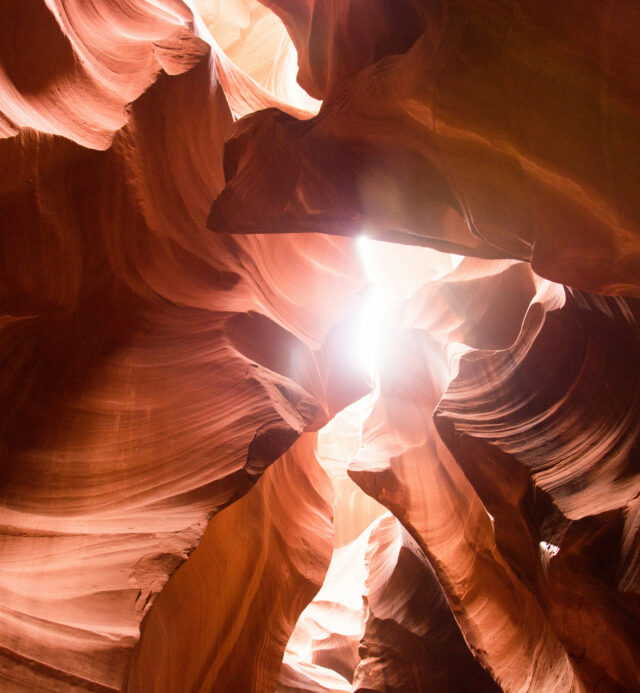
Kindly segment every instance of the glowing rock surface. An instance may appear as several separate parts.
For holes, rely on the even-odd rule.
[[[0,11],[0,685],[1,691],[127,691],[131,693],[384,691],[629,692],[640,690],[640,467],[640,211],[637,185],[640,178],[640,9],[637,3],[374,0],[6,0]]]

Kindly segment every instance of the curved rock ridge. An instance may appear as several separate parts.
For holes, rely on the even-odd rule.
[[[222,145],[233,118],[228,103],[251,104],[250,78],[243,78],[241,94],[232,91],[238,70],[225,63],[226,93],[217,78],[215,64],[227,59],[197,36],[190,9],[182,3],[94,3],[30,4],[38,45],[25,41],[11,75],[30,70],[40,49],[41,71],[17,87],[42,120],[21,122],[0,142],[2,223],[0,348],[2,352],[0,518],[3,562],[0,566],[0,677],[2,690],[119,690],[141,620],[168,579],[198,543],[212,514],[244,494],[304,431],[320,428],[330,415],[366,392],[364,379],[340,353],[350,322],[341,322],[358,304],[356,293],[364,282],[352,243],[320,236],[232,238],[212,235],[204,226],[211,200],[222,187]],[[2,50],[15,58],[10,30],[28,9],[10,3],[8,24],[3,25]],[[94,80],[109,98],[92,112],[94,95],[82,80]],[[108,120],[110,111],[134,99],[124,118]],[[256,85],[253,106],[268,98]]]
[[[412,0],[364,2],[360,0],[270,0],[266,4],[280,14],[300,52],[300,84],[325,101],[317,118],[305,123],[276,111],[259,112],[238,126],[225,152],[226,188],[213,204],[211,227],[239,233],[318,231],[356,236],[363,228],[376,237],[486,258],[507,257],[531,262],[538,275],[595,293],[640,296],[640,210],[634,182],[639,179],[640,54],[635,37],[640,20],[637,3],[627,0],[613,6],[597,3],[543,1],[527,7],[515,1],[417,3]],[[283,171],[279,179],[259,177],[267,167]],[[350,40],[357,26],[358,41]]]
[[[300,693],[304,691],[351,691],[353,676],[359,661],[358,648],[364,632],[363,596],[365,592],[366,569],[365,555],[373,527],[373,523],[348,544],[334,547],[330,565],[321,588],[301,615],[287,645],[276,691],[280,693]],[[339,515],[334,515],[334,528],[338,530],[340,523]]]
[[[155,3],[147,0],[86,3],[75,0],[53,0],[25,3],[18,0],[8,0],[3,9],[3,20],[0,38],[0,136],[12,136],[25,128],[66,137],[84,146],[97,149],[108,149],[114,134],[127,121],[127,106],[141,95],[153,82],[161,69],[172,75],[185,72],[198,63],[209,50],[209,46],[192,33],[193,15],[187,4],[176,0]]]
[[[274,689],[288,637],[301,611],[322,584],[331,557],[332,539],[331,482],[314,457],[315,434],[304,434],[289,451],[268,469],[248,494],[212,519],[199,545],[190,558],[172,577],[142,624],[141,638],[131,659],[124,691],[184,691],[239,690],[260,693]]]
[[[375,521],[358,537],[347,545],[336,549],[322,588],[302,615],[287,646],[277,691],[284,693],[307,691],[458,691],[462,690],[501,691],[473,657],[464,640],[437,580],[424,555],[395,518],[387,513]]]
[[[296,82],[297,62],[297,53],[284,25],[277,16],[257,0],[197,0],[196,5],[199,14],[217,43],[235,66],[250,76],[269,92],[287,104],[314,113],[319,109],[320,102],[307,94]]]
[[[633,693],[640,688],[639,313],[640,9],[636,3],[374,0],[6,0],[0,32],[0,689],[9,693],[125,690],[134,693],[504,691],[508,693]],[[296,49],[299,81],[307,95],[291,83]]]
[[[440,14],[444,2],[432,3],[428,9],[418,0],[303,0],[297,3],[290,0],[263,0],[263,4],[273,10],[282,20],[287,27],[298,53],[298,81],[307,92],[317,98],[325,98],[338,89],[364,68],[388,56],[405,53],[422,33],[435,15]],[[358,41],[352,40],[356,31],[358,35]]]
[[[321,588],[301,615],[287,645],[276,690],[280,693],[292,693],[296,691],[351,691],[354,672],[359,661],[358,646],[364,633],[365,617],[363,603],[367,573],[365,557],[376,518],[385,513],[385,508],[364,493],[347,475],[347,466],[356,457],[361,441],[361,421],[370,407],[371,396],[367,396],[342,411],[319,431],[316,452],[319,461],[332,483],[333,519],[333,552],[328,570]]]
[[[441,690],[500,690],[473,657],[464,640],[437,580],[424,555],[395,518],[359,490],[346,475],[346,467],[357,455],[360,444],[360,428],[371,407],[370,396],[344,410],[320,431],[317,449],[318,459],[333,481],[334,525],[334,553],[322,587],[302,614],[288,643],[276,691],[283,693],[306,691],[394,690],[403,691]]]
[[[229,1],[218,0],[218,7],[179,0],[123,0],[86,3],[76,0],[45,0],[27,3],[9,0],[5,4],[0,40],[0,137],[11,137],[26,129],[65,137],[85,147],[102,150],[109,149],[116,132],[128,122],[130,107],[162,74],[176,75],[188,72],[212,52],[223,74],[223,79],[234,113],[243,115],[259,108],[277,105],[299,116],[309,115],[304,109],[317,111],[317,103],[295,84],[295,51],[277,17],[253,0],[236,0],[235,12],[230,12]],[[219,44],[229,50],[231,60],[218,48]],[[205,9],[204,22],[196,10]],[[211,36],[210,29],[219,40],[217,45]],[[272,38],[265,44],[265,32]]]
[[[497,546],[521,581],[537,596],[555,633],[565,646],[589,690],[633,690],[640,685],[637,650],[640,601],[637,592],[637,568],[618,547],[638,545],[637,526],[626,524],[640,489],[636,471],[638,455],[638,344],[637,305],[633,311],[622,299],[589,298],[576,293],[562,310],[549,313],[532,343],[525,335],[509,350],[463,357],[460,372],[436,410],[436,427],[493,518]]]
[[[459,629],[436,577],[423,553],[394,517],[387,515],[377,521],[371,533],[366,558],[367,574],[365,605],[367,620],[359,652],[361,659],[355,671],[352,692],[376,691],[392,693],[396,691],[483,691],[497,693],[501,690],[473,657]]]
[[[504,690],[517,691],[528,685],[533,690],[582,690],[567,655],[549,625],[536,599],[512,572],[496,546],[492,523],[479,497],[439,437],[433,424],[432,413],[456,371],[460,354],[471,347],[450,340],[450,335],[472,343],[483,333],[485,347],[505,348],[502,328],[492,334],[468,307],[473,305],[485,312],[484,304],[480,302],[477,281],[485,282],[485,294],[492,283],[504,283],[506,274],[511,275],[511,288],[498,294],[501,302],[492,309],[513,314],[512,302],[519,304],[520,324],[526,313],[543,314],[542,306],[558,304],[559,298],[547,282],[536,280],[526,264],[515,274],[511,265],[478,281],[479,261],[464,261],[445,278],[426,285],[398,313],[386,357],[380,364],[380,396],[363,430],[363,447],[349,469],[352,479],[392,511],[416,539],[435,571],[468,644]],[[465,315],[469,315],[469,330],[465,330]]]
[[[363,446],[349,468],[351,478],[398,517],[427,556],[472,651],[505,691],[635,690],[638,685],[636,583],[634,504],[638,491],[636,470],[638,425],[636,419],[638,334],[635,302],[573,293],[566,300],[563,289],[535,276],[525,263],[466,260],[446,275],[433,278],[388,314],[390,336],[379,361],[379,396],[363,426]]]

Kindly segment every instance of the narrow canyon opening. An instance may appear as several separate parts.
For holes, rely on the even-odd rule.
[[[0,690],[10,693],[329,693],[636,693],[640,688],[640,95],[640,9],[637,1],[298,0],[4,0],[0,12]]]

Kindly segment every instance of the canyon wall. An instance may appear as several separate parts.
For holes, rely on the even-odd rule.
[[[630,692],[640,690],[640,303],[640,6],[635,2],[475,0],[3,0],[0,16],[0,688],[7,691],[126,691],[130,693],[383,691]]]

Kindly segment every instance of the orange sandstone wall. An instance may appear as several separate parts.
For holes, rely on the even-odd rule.
[[[634,691],[640,689],[639,339],[640,255],[640,7],[636,2],[451,0],[210,0],[5,0],[0,9],[0,688],[6,691],[234,692],[309,691]],[[376,262],[400,288],[378,309],[382,343],[371,375],[352,353],[368,285],[382,279],[366,273],[353,237],[361,235],[409,246],[405,255],[379,244]],[[341,410],[367,395],[335,458],[338,472],[319,454],[316,433]],[[368,522],[380,513],[346,482],[350,479],[393,514]],[[349,594],[330,594],[337,574],[356,581]],[[465,256],[458,266],[435,250]]]

